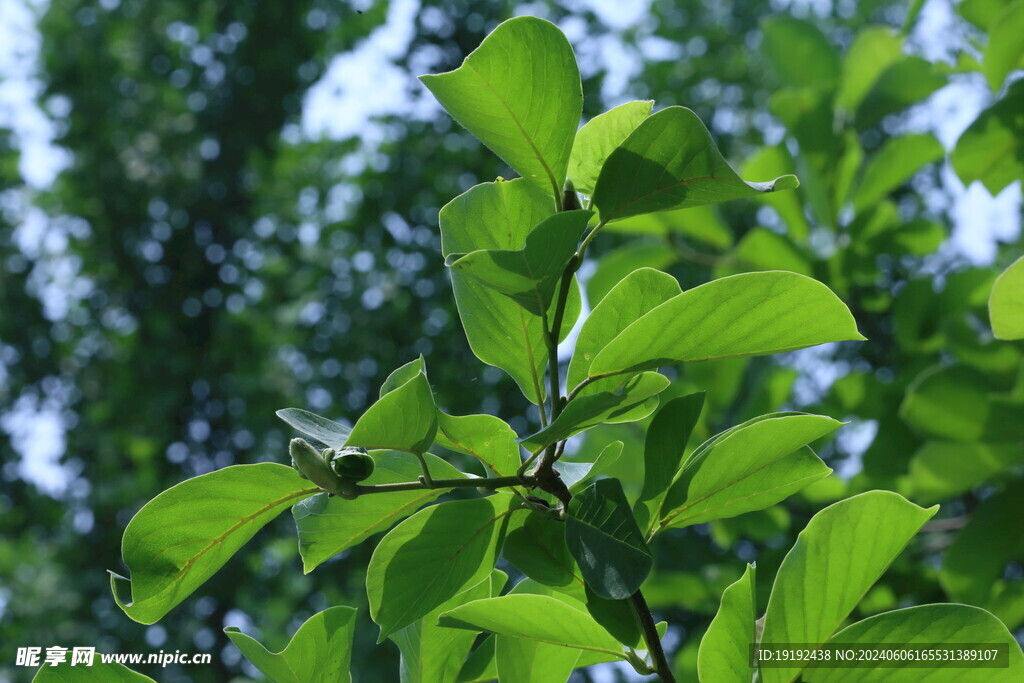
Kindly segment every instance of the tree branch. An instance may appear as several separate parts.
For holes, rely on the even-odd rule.
[[[637,590],[630,598],[630,602],[640,621],[649,652],[656,672],[664,683],[677,683],[663,649],[656,627],[653,616],[640,590]]]

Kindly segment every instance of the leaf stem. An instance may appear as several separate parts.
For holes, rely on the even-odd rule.
[[[398,492],[428,489],[470,487],[498,488],[523,485],[529,486],[533,483],[532,476],[505,476],[503,477],[443,479],[431,479],[429,484],[423,481],[404,482],[372,485],[356,485],[354,492],[357,496],[369,494]]]
[[[630,598],[630,602],[640,621],[651,658],[655,671],[664,683],[677,683],[662,647],[653,616],[641,591],[637,590]]]

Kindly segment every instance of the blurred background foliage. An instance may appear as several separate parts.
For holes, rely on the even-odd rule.
[[[222,681],[256,676],[220,631],[233,624],[280,647],[307,616],[332,604],[364,605],[363,572],[373,544],[365,544],[303,577],[288,514],[264,531],[191,599],[153,627],[133,623],[113,604],[105,569],[121,571],[119,543],[124,526],[141,504],[183,479],[234,463],[284,459],[288,431],[273,411],[291,405],[353,423],[391,369],[426,354],[439,404],[450,413],[497,413],[523,434],[537,419],[510,379],[472,358],[460,326],[440,256],[437,210],[465,188],[512,172],[435,107],[414,76],[454,68],[500,20],[523,12],[551,18],[569,35],[582,65],[586,117],[633,98],[689,106],[707,123],[724,153],[754,181],[796,170],[804,184],[797,192],[615,223],[596,243],[581,273],[590,307],[624,274],[645,264],[667,269],[687,287],[729,273],[780,268],[812,275],[832,287],[852,309],[869,343],[833,345],[773,358],[728,360],[683,367],[668,395],[708,390],[700,438],[772,409],[823,412],[851,423],[820,452],[837,473],[776,508],[665,535],[647,595],[671,628],[667,642],[679,673],[691,680],[700,636],[716,609],[721,591],[755,558],[764,597],[785,550],[813,512],[840,497],[871,488],[893,488],[921,504],[944,503],[940,514],[859,606],[860,616],[921,602],[960,601],[987,607],[1019,633],[1024,620],[1024,478],[1024,370],[1021,343],[993,340],[984,307],[995,275],[1021,253],[1019,181],[1024,173],[1024,88],[1013,82],[1024,39],[1002,28],[1024,16],[1022,0],[638,2],[323,1],[53,0],[24,6],[38,35],[31,101],[48,123],[49,145],[30,145],[9,114],[0,133],[0,459],[0,680],[15,680],[14,647],[89,644],[107,652],[212,651],[214,667],[152,671],[162,680]],[[644,423],[606,427],[588,434],[571,457],[591,459],[612,439],[627,444],[615,474],[636,487]],[[352,667],[357,681],[393,680],[398,652],[363,618]],[[627,677],[608,667],[579,679]]]

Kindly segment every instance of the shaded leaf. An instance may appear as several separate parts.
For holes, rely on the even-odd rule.
[[[566,542],[588,586],[600,597],[615,600],[626,599],[636,592],[652,568],[653,558],[633,515],[620,483],[617,479],[603,479],[597,481],[572,499],[568,507],[565,528]]]
[[[452,597],[490,576],[500,547],[507,516],[510,512],[508,495],[497,494],[484,498],[446,502],[417,512],[389,532],[376,547],[367,569],[367,592],[371,617],[382,628],[378,643],[396,631],[418,620]]]
[[[772,17],[763,23],[762,53],[781,83],[788,86],[805,87],[828,91],[837,87],[840,74],[840,60],[838,52],[831,45],[820,29],[810,22],[784,15]]]
[[[566,543],[564,525],[551,519],[546,519],[538,513],[524,510],[513,517],[506,536],[502,555],[526,576],[541,584],[556,587],[568,587],[574,584],[582,589],[583,581],[576,563]]]
[[[1024,60],[1024,2],[1018,0],[1008,4],[993,23],[988,27],[989,41],[984,53],[983,69],[990,87],[994,91],[998,91],[1009,73],[1021,67]]]
[[[795,188],[799,184],[794,176],[786,175],[764,183],[746,183],[729,166],[718,150],[705,126],[691,110],[681,107],[669,107],[644,120],[608,158],[598,179],[593,198],[603,222],[651,212],[685,208],[724,201],[769,192]]]
[[[741,578],[729,586],[722,595],[719,609],[701,640],[698,655],[698,668],[700,680],[727,683],[750,683],[753,672],[750,665],[750,646],[756,642],[756,568],[749,563]]]
[[[231,466],[184,481],[161,493],[140,509],[126,527],[122,542],[122,557],[131,574],[129,598],[121,589],[130,580],[111,572],[111,587],[116,601],[130,618],[145,625],[154,623],[191,594],[221,567],[261,528],[288,507],[320,490],[302,478],[290,467],[273,463]]]
[[[854,197],[854,209],[860,211],[873,205],[903,184],[919,171],[921,167],[939,160],[945,155],[944,150],[936,138],[930,134],[901,135],[887,140],[871,158],[865,166],[862,179]]]
[[[550,22],[533,17],[518,17],[502,23],[469,55],[458,69],[444,74],[421,76],[421,80],[453,118],[469,130],[522,176],[554,196],[561,193],[575,136],[582,112],[582,86],[573,50],[563,33]]]
[[[815,644],[827,642],[857,604],[923,525],[936,511],[938,506],[927,509],[918,507],[897,494],[886,491],[870,491],[836,503],[817,513],[800,534],[779,568],[772,590],[764,622],[762,643],[800,643]],[[761,668],[764,683],[790,682],[799,675],[803,666],[788,668]]]
[[[1006,470],[1024,462],[1024,444],[1010,442],[993,444],[962,442],[928,441],[915,452],[910,462],[909,480],[912,497],[923,504],[927,504],[949,499],[967,491]]]
[[[966,186],[979,180],[992,195],[996,195],[1008,185],[1024,176],[1024,117],[1019,116],[1024,107],[1024,81],[1015,81],[1009,86],[1005,95],[998,101],[979,115],[960,137],[950,157],[952,167]]]
[[[856,116],[856,127],[861,130],[874,126],[887,116],[901,111],[912,105],[924,100],[946,84],[946,77],[941,74],[934,64],[918,56],[902,56],[885,69],[860,103]]]
[[[653,101],[645,100],[625,103],[593,118],[577,132],[568,168],[568,175],[574,184],[576,190],[587,196],[592,194],[601,170],[607,158],[651,112]]]
[[[272,653],[256,640],[233,627],[224,628],[224,632],[250,663],[276,683],[314,683],[345,682],[351,679],[349,672],[352,644],[355,627],[356,609],[348,607],[332,607],[314,615],[300,626],[285,649],[277,653]]]
[[[524,248],[516,250],[480,250],[464,254],[450,254],[446,260],[446,265],[455,271],[462,272],[496,291],[509,297],[535,316],[544,315],[551,305],[555,291],[565,269],[575,252],[592,213],[588,211],[569,211],[556,214],[540,222],[527,237]]]
[[[297,529],[304,573],[310,572],[325,561],[362,542],[374,534],[382,532],[449,490],[438,488],[361,496],[354,500],[347,500],[324,493],[318,493],[296,504],[292,511]],[[422,473],[419,463],[402,453],[393,451],[380,451],[371,454],[375,462],[374,473],[361,484],[369,485],[415,481]],[[466,476],[440,458],[428,453],[424,457],[433,476],[440,478],[458,478]]]
[[[748,355],[760,355],[808,347],[832,341],[863,340],[847,307],[825,286],[811,278],[781,271],[742,274],[719,279],[689,290],[650,311],[624,330],[597,355],[590,368],[590,376],[597,377],[692,361]]]

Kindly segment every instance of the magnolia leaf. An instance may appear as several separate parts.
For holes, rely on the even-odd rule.
[[[433,442],[437,427],[437,410],[427,377],[422,371],[418,371],[412,378],[383,396],[364,413],[353,427],[346,446],[374,449],[385,449],[406,451],[421,454],[425,452]]]
[[[691,361],[775,353],[841,340],[863,340],[847,307],[824,285],[808,277],[780,271],[741,274],[719,279],[686,291],[655,308],[630,325],[598,353],[590,368],[590,377],[599,377]]]
[[[544,315],[551,305],[555,291],[568,264],[575,252],[592,213],[588,211],[569,211],[556,214],[540,222],[527,237],[523,248],[516,250],[480,250],[465,254],[450,254],[445,264],[453,270],[466,274],[494,290],[509,297],[536,317]]]
[[[577,338],[574,352],[568,368],[566,384],[570,388],[574,388],[587,377],[592,361],[602,349],[627,327],[645,314],[681,292],[678,282],[672,276],[651,268],[641,268],[632,272],[618,283],[595,307],[584,323]]]
[[[800,534],[779,569],[770,595],[761,643],[825,643],[923,525],[938,510],[937,506],[927,509],[916,506],[897,494],[886,491],[870,491],[838,502],[817,513]],[[761,668],[764,683],[787,683],[800,675],[803,665],[787,668]]]
[[[999,339],[1010,340],[1024,339],[1024,257],[1020,257],[996,279],[988,304],[989,315],[994,335]]]
[[[612,289],[631,273],[641,268],[664,269],[676,262],[677,256],[666,245],[664,241],[651,242],[643,240],[634,240],[604,255],[598,260],[596,269],[586,283],[588,301],[592,309],[596,307]],[[645,216],[657,216],[662,214],[649,214]],[[616,226],[621,224],[611,224]]]
[[[634,514],[641,529],[647,534],[658,521],[658,515],[666,493],[677,473],[689,440],[704,405],[705,392],[696,393],[673,399],[660,407],[647,430],[644,447],[644,473],[643,486],[638,500],[634,507]]]
[[[857,212],[862,211],[874,205],[911,178],[924,166],[942,159],[946,153],[938,140],[932,134],[914,134],[889,138],[871,158],[865,166],[862,179],[854,197],[854,207]]]
[[[825,416],[798,414],[794,415],[767,416],[730,431],[693,454],[687,461],[665,496],[659,528],[681,527],[734,516],[773,505],[813,482],[832,472],[806,445],[836,430],[841,423]]]
[[[1004,96],[978,116],[960,137],[950,157],[951,165],[963,183],[968,185],[977,180],[994,196],[1007,186],[1024,176],[1024,119],[1019,114],[1024,108],[1024,81],[1018,80],[1010,84]]]
[[[653,557],[635,520],[620,483],[617,479],[600,479],[572,499],[568,507],[565,525],[566,542],[587,584],[600,597],[615,600],[627,599],[637,591],[653,566]]]
[[[321,442],[326,446],[333,448],[340,448],[345,444],[351,432],[350,428],[308,411],[296,408],[286,408],[275,412],[277,416],[296,430]]]
[[[131,574],[130,580],[111,572],[111,588],[118,604],[131,619],[144,624],[155,623],[199,587],[219,569],[259,530],[289,506],[319,491],[290,467],[273,463],[231,466],[187,480],[163,492],[140,509],[126,527],[122,542],[122,557]],[[130,595],[122,591],[123,583],[130,583]]]
[[[867,662],[855,668],[810,667],[803,672],[801,680],[811,683],[915,683],[926,679],[930,683],[1010,683],[1024,679],[1024,656],[1019,645],[1003,623],[987,611],[973,606],[956,604],[930,604],[891,611],[873,616],[845,628],[829,640],[829,645],[843,648],[869,645],[874,648],[890,645],[897,647],[920,644],[927,648],[945,644],[956,646],[971,642],[980,648],[991,648],[996,645],[1008,648],[1007,666],[995,661],[996,668],[977,662],[963,662],[964,666],[955,667],[947,665],[939,667],[932,663],[926,668],[914,667],[915,662],[905,662],[903,666],[892,666],[893,662]]]
[[[764,183],[752,183],[742,180],[725,161],[704,125],[692,111],[683,107],[669,107],[644,120],[608,158],[597,181],[593,198],[603,222],[651,212],[685,208],[798,187],[796,176],[786,175]]]
[[[225,628],[224,632],[250,663],[276,683],[343,683],[351,679],[349,670],[357,609],[339,606],[329,608],[314,615],[300,626],[285,649],[278,653],[269,652],[260,642],[232,627]]]
[[[360,543],[375,534],[382,532],[449,490],[437,488],[360,496],[354,500],[347,500],[321,492],[296,504],[292,510],[297,530],[304,573],[308,573],[327,560]],[[371,454],[375,462],[374,473],[361,484],[366,485],[386,484],[414,481],[423,473],[420,464],[403,453],[394,451],[378,451]],[[440,478],[461,478],[465,475],[440,458],[428,453],[424,457],[433,476]]]
[[[376,547],[367,568],[367,592],[371,616],[381,629],[379,642],[393,633],[415,622],[454,596],[490,576],[500,548],[509,511],[510,495],[496,494],[485,498],[445,502],[417,512],[389,532]]]
[[[381,386],[379,392],[379,398],[383,398],[387,394],[399,388],[415,377],[419,372],[426,374],[425,358],[421,355],[419,358],[404,365],[391,372]]]
[[[593,118],[577,132],[568,168],[568,175],[576,190],[587,196],[592,194],[601,170],[610,153],[621,144],[651,112],[653,100],[630,102],[623,104]]]
[[[860,103],[884,71],[901,56],[902,39],[886,26],[867,26],[859,31],[843,58],[841,83],[836,99],[836,106],[850,112],[855,112]]]
[[[421,76],[421,80],[452,117],[471,132],[522,176],[557,198],[561,193],[574,140],[582,112],[582,86],[573,50],[563,33],[554,25],[542,19],[526,16],[503,21],[457,69],[444,74]]]
[[[532,453],[550,444],[567,439],[587,429],[607,423],[616,423],[643,419],[657,407],[657,395],[669,386],[670,380],[656,372],[644,372],[626,377],[609,377],[593,382],[572,399],[554,421],[545,428],[523,440],[522,445]]]
[[[834,90],[838,83],[841,69],[839,54],[819,28],[810,22],[784,15],[771,17],[763,23],[762,52],[780,82],[787,86],[803,87],[826,91]]]
[[[718,611],[701,640],[698,653],[698,670],[700,680],[727,683],[751,683],[752,671],[750,664],[750,648],[756,641],[756,570],[754,565],[748,564],[743,576],[724,591]]]
[[[989,41],[984,53],[983,71],[993,92],[998,92],[1008,74],[1024,64],[1024,2],[1016,1],[1008,3],[995,21],[988,27]]]
[[[439,411],[438,416],[438,431],[435,437],[436,443],[451,450],[472,456],[484,464],[489,471],[498,476],[511,476],[516,474],[522,462],[515,433],[510,426],[499,418],[489,415],[451,416]]]

